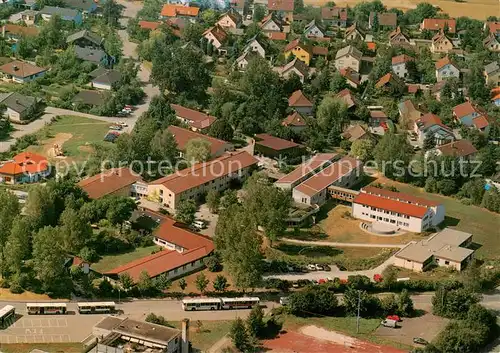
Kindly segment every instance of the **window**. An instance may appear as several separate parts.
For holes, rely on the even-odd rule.
[[[449,265],[449,261],[445,261],[445,265]]]

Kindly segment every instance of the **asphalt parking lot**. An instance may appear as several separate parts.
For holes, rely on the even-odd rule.
[[[19,315],[14,323],[8,327],[0,331],[0,343],[6,344],[13,343],[46,343],[81,342],[90,334],[94,325],[106,315],[80,315],[71,313],[66,315],[37,316]]]

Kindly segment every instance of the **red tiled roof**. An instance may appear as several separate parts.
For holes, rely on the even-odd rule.
[[[153,233],[153,235],[159,238],[181,247],[186,250],[191,250],[203,247],[207,248],[207,250],[212,251],[214,246],[212,240],[202,235],[193,232],[189,230],[186,225],[177,222],[173,219],[169,217],[163,217],[159,226]]]
[[[359,83],[360,85],[359,75],[356,71],[349,67],[345,68],[340,70],[340,74],[347,79],[358,85]]]
[[[197,7],[193,7],[181,5],[171,4],[165,4],[162,9],[161,12],[161,16],[168,17],[176,17],[177,15],[194,17],[198,16],[199,12],[200,9]]]
[[[426,199],[414,196],[406,193],[396,192],[371,186],[367,186],[362,189],[365,193],[377,195],[382,197],[400,201],[403,202],[419,205],[429,207],[435,207],[440,205],[439,203]]]
[[[300,38],[296,38],[298,39],[293,40],[286,45],[283,51],[286,52],[290,51],[296,47],[299,46],[305,50],[307,51],[308,50],[304,47],[306,46],[301,45],[300,40]]]
[[[300,165],[291,172],[278,180],[277,183],[291,183],[296,181],[300,179],[316,169],[333,160],[337,155],[336,153],[320,153],[315,155],[310,159]]]
[[[13,61],[0,66],[0,71],[6,74],[24,78],[41,73],[42,72],[46,71],[46,69],[33,65],[29,63],[18,60]]]
[[[434,125],[438,125],[447,130],[451,130],[450,128],[442,123],[442,121],[439,116],[436,115],[431,113],[426,113],[428,114],[424,114],[421,118],[417,120],[417,124],[421,125],[425,128],[427,128]]]
[[[458,140],[450,143],[444,144],[437,147],[437,148],[442,154],[446,156],[465,157],[478,152],[476,148],[472,144],[469,140]]]
[[[3,175],[13,176],[23,174],[33,174],[45,172],[49,169],[49,164],[46,158],[40,155],[29,152],[23,152],[13,157],[12,161],[7,162],[0,166],[0,174]]]
[[[445,56],[436,62],[435,65],[436,69],[438,70],[445,66],[449,64],[454,66],[457,67],[456,64],[455,64],[450,60],[448,56]]]
[[[157,29],[161,24],[162,26],[162,22],[155,21],[139,21],[139,24],[140,28],[148,30],[153,30]]]
[[[381,118],[386,119],[388,118],[386,114],[383,111],[379,110],[370,110],[370,117],[375,119],[379,119]]]
[[[489,124],[488,120],[485,115],[480,115],[482,116],[477,117],[472,120],[473,125],[478,129],[482,129],[487,127]]]
[[[377,47],[376,43],[374,42],[367,42],[366,45],[367,45],[367,49],[373,51],[375,51]]]
[[[392,57],[392,65],[395,65],[408,62],[410,61],[414,61],[414,58],[409,56],[405,54],[401,54],[403,55],[400,55]]]
[[[302,127],[307,125],[306,121],[304,119],[299,113],[295,111],[295,112],[289,115],[282,121],[282,125],[285,126],[291,126]]]
[[[6,31],[5,32],[11,33],[23,36],[34,36],[38,35],[40,31],[37,27],[29,27],[13,24],[5,24],[2,29]]]
[[[349,108],[350,108],[356,105],[356,100],[354,96],[350,90],[348,89],[344,89],[337,94],[337,97],[341,98],[346,104],[348,107]]]
[[[171,132],[175,139],[179,150],[184,150],[188,142],[193,139],[201,139],[209,142],[212,156],[216,155],[217,153],[224,149],[225,146],[228,146],[228,142],[214,138],[207,135],[202,134],[186,129],[177,126],[171,125],[167,128]]]
[[[171,104],[171,109],[175,110],[176,116],[190,121],[189,126],[201,129],[210,127],[214,121],[215,122],[216,118],[214,117],[198,111],[175,104]]]
[[[311,107],[314,105],[307,98],[303,93],[301,90],[294,91],[288,100],[288,105],[291,107]]]
[[[390,26],[394,27],[397,26],[397,13],[387,12],[385,13],[377,13],[378,21],[380,26]],[[370,12],[369,17],[369,21],[372,22],[375,15],[375,12]]]
[[[302,147],[302,146],[292,141],[286,140],[263,133],[264,134],[259,134],[255,135],[256,144],[264,146],[277,151],[298,147]]]
[[[424,29],[434,31],[444,30],[447,24],[449,31],[448,29],[449,33],[455,33],[456,29],[456,20],[454,19],[433,19],[427,18],[422,21],[421,29]]]
[[[138,181],[142,181],[142,178],[128,167],[124,167],[122,168],[114,168],[103,172],[92,177],[81,180],[77,185],[86,192],[91,199],[97,199],[113,193],[131,185]]]
[[[282,40],[282,41],[286,40],[286,38],[287,34],[283,32],[267,32],[267,35],[269,39],[274,40]]]
[[[487,22],[487,25],[489,29],[489,33],[491,34],[495,34],[499,32],[500,32],[500,22]]]
[[[268,10],[274,11],[273,10],[292,12],[293,10],[294,12],[294,0],[268,0]]]
[[[353,203],[355,203],[371,207],[373,207],[414,217],[419,218],[423,218],[427,212],[428,208],[426,207],[407,203],[385,198],[377,195],[374,195],[361,192],[354,198]]]
[[[338,7],[325,7],[321,9],[321,16],[323,20],[338,19],[343,20],[347,20],[347,12],[346,8]]]
[[[209,33],[210,33],[221,43],[225,42],[225,39],[226,41],[228,35],[221,25],[216,24],[216,25],[206,30],[203,34],[203,36],[204,36]]]
[[[393,79],[393,77],[391,73],[388,73],[381,78],[379,80],[376,84],[375,86],[376,88],[380,88],[391,82]]]
[[[326,56],[328,55],[328,48],[319,46],[314,46],[313,45],[312,50],[313,55],[317,55]]]
[[[343,158],[315,174],[310,178],[295,187],[295,190],[309,196],[313,196],[326,188],[345,175],[350,173],[352,170],[361,166],[361,162],[351,157],[343,157]]]
[[[420,89],[420,85],[418,84],[406,84],[407,89],[408,93],[417,93]]]
[[[454,107],[453,110],[453,114],[459,119],[463,117],[479,111],[468,101]]]
[[[500,87],[496,87],[491,90],[492,101],[499,99],[500,99]]]
[[[211,161],[199,163],[191,167],[176,172],[168,176],[155,180],[149,184],[156,185],[161,184],[174,193],[181,193],[208,182],[230,174],[238,173],[241,169],[249,167],[257,164],[258,160],[245,151],[229,153]]]

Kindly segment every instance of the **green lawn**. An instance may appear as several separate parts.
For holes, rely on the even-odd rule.
[[[146,256],[152,254],[153,251],[161,249],[155,245],[147,247],[137,248],[129,252],[111,255],[107,255],[103,257],[96,263],[92,265],[92,269],[97,272],[105,272],[132,261]]]
[[[196,320],[191,320],[190,323],[189,337],[193,347],[196,350],[203,352],[207,351],[211,347],[218,341],[224,337],[229,332],[232,321],[202,321],[202,324],[200,328],[198,328]],[[181,324],[180,322],[176,322],[171,324],[180,330]]]
[[[445,206],[446,218],[443,226],[449,226],[462,231],[473,233],[473,241],[482,245],[477,253],[480,257],[500,259],[500,237],[498,236],[500,227],[500,215],[496,214],[485,209],[475,206],[464,205],[457,199],[436,194],[426,193],[424,190],[411,185],[394,182],[390,182],[400,191],[432,200],[442,203]]]

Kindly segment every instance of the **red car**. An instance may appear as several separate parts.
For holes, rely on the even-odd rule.
[[[377,283],[378,283],[382,282],[383,278],[382,275],[378,274],[376,274],[373,276],[373,280]]]
[[[390,315],[385,318],[388,320],[393,320],[399,322],[401,321],[401,318],[397,315]]]

